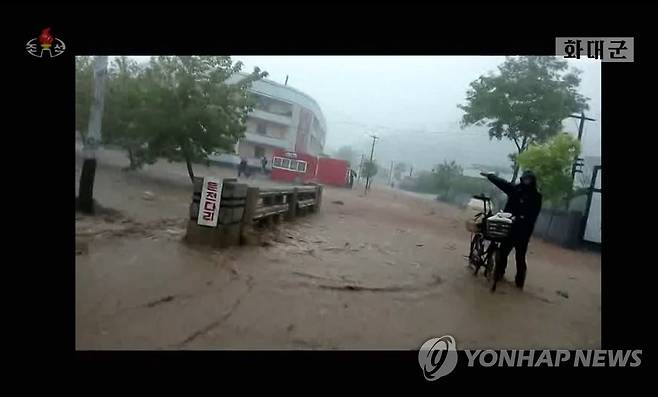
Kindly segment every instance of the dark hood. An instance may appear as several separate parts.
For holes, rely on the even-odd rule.
[[[534,173],[530,170],[525,170],[521,176],[521,179],[526,178],[531,178],[531,183],[528,187],[534,190],[538,189],[537,188],[536,177]],[[525,187],[521,181],[520,185],[524,187]]]

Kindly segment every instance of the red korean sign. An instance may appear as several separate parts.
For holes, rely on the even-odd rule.
[[[221,182],[219,179],[211,177],[205,177],[203,181],[203,186],[197,222],[200,225],[213,227],[217,226],[222,187]]]

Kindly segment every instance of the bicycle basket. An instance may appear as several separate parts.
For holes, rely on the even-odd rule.
[[[485,220],[485,226],[484,230],[485,238],[496,241],[500,241],[505,239],[510,236],[513,223],[510,218],[500,216],[500,213],[490,217]]]

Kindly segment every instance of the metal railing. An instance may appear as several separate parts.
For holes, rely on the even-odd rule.
[[[321,185],[303,185],[299,186],[269,188],[249,187],[247,191],[243,221],[243,224],[250,224],[271,218],[275,221],[279,221],[283,217],[290,220],[297,216],[306,214],[308,211],[315,212],[319,208],[321,201],[321,193],[322,189]]]

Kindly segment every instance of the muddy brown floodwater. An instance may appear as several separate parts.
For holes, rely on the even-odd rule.
[[[326,188],[321,212],[281,226],[277,232],[271,232],[267,247],[236,247],[220,251],[183,244],[191,188],[184,164],[161,162],[135,173],[120,170],[128,163],[122,153],[108,149],[100,152],[94,197],[109,210],[92,218],[76,214],[76,347],[84,349],[416,349],[427,339],[448,334],[454,337],[459,348],[599,348],[601,339],[600,254],[566,250],[533,238],[528,253],[528,275],[525,291],[519,291],[506,281],[494,295],[489,292],[483,277],[473,277],[465,262],[469,236],[459,218],[459,208],[385,188],[375,188],[364,198],[361,186],[350,189]],[[233,170],[195,165],[197,174],[235,177]],[[515,267],[512,254],[506,278],[512,279]],[[252,183],[271,183],[257,178]],[[78,157],[76,175],[78,180],[80,161]]]

